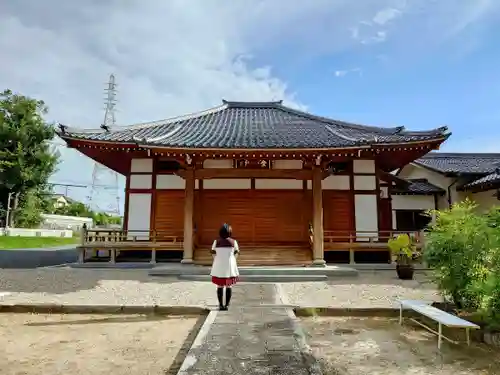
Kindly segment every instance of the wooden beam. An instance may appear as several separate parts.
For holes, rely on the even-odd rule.
[[[193,263],[193,221],[194,199],[195,181],[194,172],[194,168],[188,168],[185,172],[185,184],[186,182],[185,191],[184,214],[184,242],[183,247],[184,251],[183,256],[182,263]]]
[[[319,266],[325,266],[324,255],[324,242],[323,219],[322,189],[322,170],[316,166],[313,170],[312,177],[313,215],[313,264]]]
[[[199,169],[194,172],[195,179],[199,179],[232,178],[248,178],[279,179],[285,179],[308,180],[312,179],[312,170],[296,169],[292,169],[288,170],[284,169],[279,170],[265,169],[261,170],[249,169],[238,169],[228,168],[226,169]],[[177,171],[178,175],[185,179],[186,171]]]

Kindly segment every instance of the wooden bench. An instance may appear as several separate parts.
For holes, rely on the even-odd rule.
[[[442,340],[443,338],[449,342],[457,344],[458,342],[451,339],[443,335],[442,328],[444,326],[456,328],[465,328],[466,332],[466,339],[467,345],[470,345],[470,329],[479,329],[480,327],[475,324],[436,308],[423,301],[413,300],[398,300],[400,307],[400,316],[399,323],[403,325],[403,310],[408,309],[416,312],[438,323],[438,331],[435,330],[420,322],[412,318],[410,320],[438,336],[438,349],[441,349]]]

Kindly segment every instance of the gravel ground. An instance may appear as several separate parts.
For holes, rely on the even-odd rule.
[[[138,315],[107,316],[103,315],[63,315],[1,314],[0,319],[0,346],[2,350],[0,357],[0,375],[15,374],[33,375],[38,374],[72,374],[76,375],[85,374],[94,375],[111,374],[115,375],[142,374],[168,374],[175,373],[196,332],[198,318],[192,317],[149,318]]]
[[[217,301],[214,288],[210,283],[186,281],[180,281],[176,279],[156,278],[148,276],[148,270],[101,270],[79,269],[55,268],[51,269],[17,270],[0,270],[0,292],[7,292],[11,294],[0,297],[0,303],[38,303],[88,305],[149,305],[196,306],[215,305]]]
[[[380,308],[397,307],[396,300],[401,298],[431,301],[441,301],[442,298],[436,288],[425,273],[421,272],[415,274],[414,280],[405,281],[399,280],[394,271],[360,271],[360,276],[356,278],[332,279],[326,282],[316,283],[311,282],[305,283],[298,283],[282,284],[282,289],[286,294],[290,304],[305,307],[351,307],[364,308],[375,307]]]
[[[110,305],[146,305],[213,306],[217,304],[214,285],[205,282],[182,281],[175,279],[149,277],[147,270],[104,270],[55,268],[51,269],[21,270],[0,270],[0,303],[36,303]],[[417,273],[413,281],[400,281],[394,271],[362,271],[357,279],[352,277],[335,279],[324,282],[292,283],[282,283],[281,288],[286,297],[283,302],[305,307],[393,307],[395,298],[419,299],[437,301],[441,299],[434,286],[429,282],[423,273]]]
[[[349,375],[377,374],[394,375],[410,374],[415,375],[464,375],[474,374],[489,375],[500,374],[500,353],[484,345],[472,344],[469,348],[465,345],[454,345],[444,342],[440,352],[437,348],[437,339],[435,335],[406,323],[401,327],[395,319],[379,318],[317,317],[300,320],[308,337],[308,342],[315,356],[319,361],[324,370],[324,374]]]

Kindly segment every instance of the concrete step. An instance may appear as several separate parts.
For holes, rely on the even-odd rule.
[[[272,282],[276,283],[297,282],[313,282],[324,281],[328,280],[328,276],[324,275],[240,275],[240,282]],[[211,276],[207,275],[177,275],[178,279],[183,280],[196,281],[207,282],[211,282]]]
[[[275,277],[288,276],[315,276],[338,277],[354,277],[358,276],[358,272],[355,268],[331,266],[326,267],[276,267],[239,267],[240,276],[271,276]],[[149,271],[150,276],[166,277],[191,275],[189,276],[202,275],[209,275],[211,267],[181,265],[176,267],[172,266],[158,266]]]

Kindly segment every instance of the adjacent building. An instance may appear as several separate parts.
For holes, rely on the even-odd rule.
[[[424,181],[428,184],[440,189],[442,193],[435,203],[429,196],[419,202],[407,200],[406,205],[423,209],[430,207],[435,207],[439,209],[448,208],[453,204],[462,201],[467,198],[476,202],[479,211],[485,211],[499,204],[500,172],[500,153],[440,153],[432,152],[403,167],[397,172],[397,176],[408,181]]]

